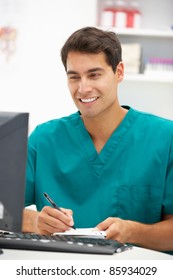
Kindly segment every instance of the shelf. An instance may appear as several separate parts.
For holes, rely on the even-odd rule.
[[[162,73],[158,72],[160,73],[143,74],[126,74],[125,72],[124,81],[141,82],[146,82],[169,83],[173,84],[173,73]]]
[[[129,28],[121,28],[105,27],[101,27],[102,29],[107,30],[111,30],[115,32],[116,34],[120,35],[131,36],[129,35],[144,37],[159,37],[163,38],[164,37],[169,38],[173,38],[173,30],[171,29],[147,29],[139,28],[141,29]]]

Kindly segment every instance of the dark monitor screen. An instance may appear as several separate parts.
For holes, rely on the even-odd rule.
[[[26,163],[27,151],[28,125],[29,113],[4,112],[0,112],[0,231],[7,231],[20,232],[22,228],[22,214],[24,206],[25,184]]]

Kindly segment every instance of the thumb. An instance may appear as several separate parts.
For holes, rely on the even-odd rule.
[[[108,229],[109,227],[113,222],[113,218],[108,218],[106,219],[100,223],[96,226],[98,229],[98,230],[103,231]]]

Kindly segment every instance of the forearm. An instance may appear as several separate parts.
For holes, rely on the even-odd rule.
[[[134,222],[132,222],[131,226],[132,230],[132,234],[130,235],[129,242],[146,248],[162,251],[166,251],[173,250],[173,219],[168,219],[170,220],[165,220],[161,222],[150,225],[143,224]]]
[[[33,232],[37,233],[38,232],[37,223],[38,214],[40,214],[36,211],[28,209],[24,209],[23,212],[23,218],[22,231],[25,232]]]
[[[173,215],[166,215],[163,217],[163,221],[153,224],[144,224],[137,222],[129,220],[125,220],[118,218],[110,217],[105,220],[96,226],[100,230],[105,230],[107,235],[106,239],[113,239],[123,243],[130,243],[146,248],[161,251],[173,251]]]

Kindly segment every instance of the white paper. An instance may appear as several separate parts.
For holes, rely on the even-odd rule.
[[[0,201],[0,219],[3,219],[4,217],[4,207],[2,203]]]
[[[95,238],[93,237],[100,238],[105,238],[106,236],[106,232],[104,231],[98,231],[97,229],[93,228],[79,228],[75,229],[71,228],[73,229],[63,232],[57,232],[52,235],[68,235],[86,237],[90,237]]]

